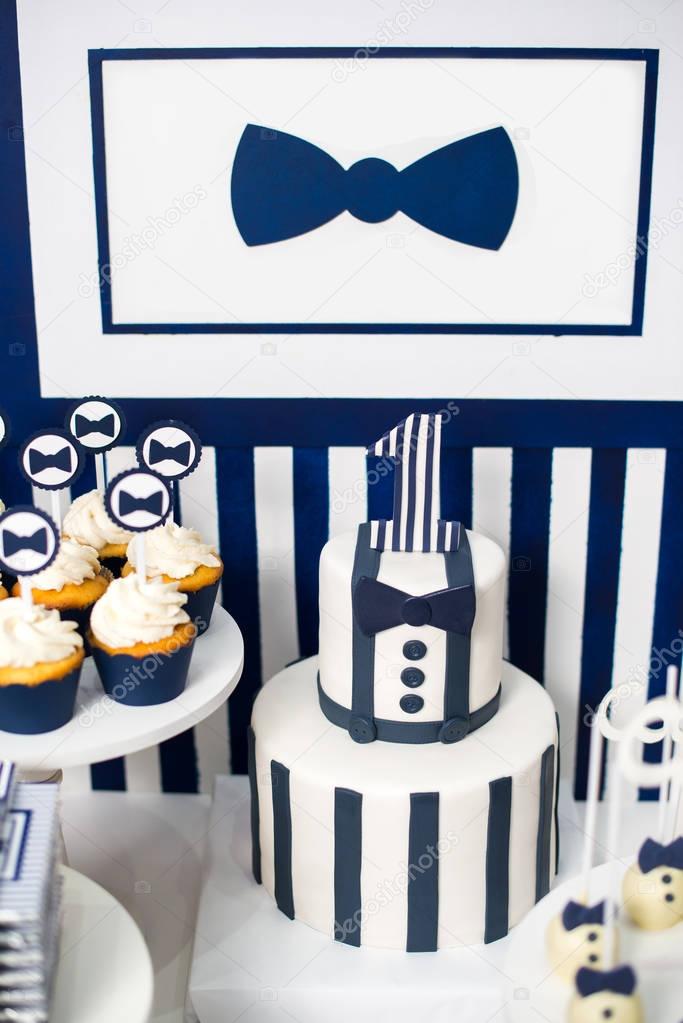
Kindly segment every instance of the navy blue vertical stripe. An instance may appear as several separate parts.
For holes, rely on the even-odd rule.
[[[407,952],[420,952],[435,951],[438,945],[439,859],[437,850],[439,835],[439,792],[411,793],[410,800],[408,885],[407,946]]]
[[[462,522],[467,528],[472,528],[472,507],[473,461],[471,448],[451,448],[443,447],[441,454],[441,475],[440,480],[441,502],[441,517],[446,520]]]
[[[544,752],[541,760],[540,769],[539,814],[537,836],[536,867],[536,902],[540,901],[550,891],[551,875],[550,867],[551,855],[551,844],[555,795],[555,748],[552,744]]]
[[[246,773],[248,762],[247,732],[250,721],[253,702],[262,682],[258,585],[257,542],[255,513],[254,462],[253,448],[217,448],[216,463],[220,551],[225,565],[222,586],[223,605],[232,614],[241,630],[245,645],[245,658],[242,678],[229,702],[229,724],[233,773]]]
[[[511,777],[504,777],[490,782],[489,789],[489,807],[485,871],[486,875],[485,943],[493,942],[505,936],[509,928],[509,857],[512,787]]]
[[[274,759],[271,763],[271,779],[273,807],[274,859],[274,893],[277,906],[290,920],[295,918],[292,881],[292,831],[289,778],[289,769]]]
[[[256,742],[254,730],[250,725],[248,732],[248,771],[250,787],[250,817],[252,852],[252,872],[255,880],[258,884],[262,884],[260,833],[260,808],[258,788],[258,779],[256,765]]]
[[[396,449],[397,454],[394,472],[394,482],[392,518],[394,522],[392,538],[392,550],[396,551],[400,550],[400,531],[403,495],[403,476],[405,469],[405,444],[404,440],[405,434],[405,422],[398,425]]]
[[[327,448],[295,448],[293,452],[293,481],[296,601],[299,647],[299,656],[308,657],[318,653],[319,604],[318,599],[319,561],[321,551],[329,536],[329,461]]]
[[[368,520],[391,519],[393,503],[393,486],[396,472],[393,458],[389,456],[379,458],[373,455],[369,455],[366,460],[367,476],[367,516]]]
[[[557,728],[557,755],[555,785],[555,811],[554,815],[555,833],[555,874],[559,873],[560,849],[559,803],[560,791],[561,765],[561,728],[559,715],[556,711],[555,715]]]
[[[661,520],[661,536],[658,565],[652,642],[653,646],[650,665],[648,695],[650,699],[664,695],[666,690],[666,671],[668,663],[680,665],[681,659],[680,649],[683,636],[683,450],[669,450],[667,454]],[[658,743],[644,747],[644,760],[650,763],[661,762],[662,744]],[[658,798],[659,789],[646,789],[641,791],[641,797],[647,800]]]
[[[32,504],[32,487],[18,469],[18,448],[12,444],[8,444],[0,450],[0,497],[7,508],[17,504]]]
[[[176,793],[199,793],[199,777],[198,762],[194,730],[191,728],[163,742],[159,746],[161,781],[162,791]]]
[[[355,791],[343,788],[336,788],[334,810],[334,856],[335,940],[357,947],[361,944],[361,876],[362,854],[362,795]]]
[[[575,798],[582,800],[586,798],[590,733],[590,717],[611,685],[620,562],[626,461],[626,449],[595,449],[592,456],[591,481],[581,666],[580,698],[577,713],[577,740]]]
[[[404,450],[405,463],[408,477],[406,519],[406,537],[405,550],[411,553],[414,549],[415,522],[416,514],[417,462],[417,441],[419,429],[419,419],[417,415],[413,420]]]
[[[435,426],[435,415],[429,415],[428,422],[425,468],[425,493],[422,532],[423,537],[422,550],[427,553],[430,549],[431,539],[432,516],[440,518],[440,508],[432,510],[433,490],[434,486]]]
[[[509,600],[509,658],[512,663],[543,683],[545,639],[552,462],[552,449],[514,449],[512,464]]]
[[[180,485],[179,481],[175,480],[172,484],[173,512],[173,521],[179,525],[182,525],[182,509]]]

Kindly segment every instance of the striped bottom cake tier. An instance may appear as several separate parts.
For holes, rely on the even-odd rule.
[[[491,721],[456,744],[353,743],[347,732],[330,723],[319,709],[316,657],[286,668],[265,685],[255,703],[250,734],[253,870],[283,913],[348,944],[415,951],[494,941],[504,936],[548,891],[557,861],[556,803],[558,768],[557,720],[551,700],[537,681],[504,663],[500,711]]]

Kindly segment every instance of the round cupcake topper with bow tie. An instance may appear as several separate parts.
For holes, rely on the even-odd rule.
[[[96,396],[92,396],[80,400],[71,407],[67,415],[65,423],[66,427],[81,446],[94,453],[102,453],[109,450],[119,441],[125,430],[125,419],[122,409],[113,401]]]
[[[146,429],[139,438],[136,449],[139,462],[166,479],[173,481],[182,479],[193,472],[201,461],[202,447],[199,438],[193,429],[180,421],[171,419],[155,423]]]
[[[145,469],[134,468],[123,472],[114,478],[106,489],[104,501],[107,513],[115,523],[127,531],[143,533],[164,523],[172,507],[172,498],[169,487],[163,477],[156,473]]]
[[[41,510],[30,506],[14,506],[0,515],[0,570],[11,575],[22,576],[29,576],[45,570],[55,559],[59,550],[60,542],[59,532],[52,518]]]
[[[65,430],[47,429],[33,434],[22,446],[19,455],[19,464],[22,472],[30,484],[44,490],[56,491],[68,487],[76,480],[83,470],[84,461],[82,452]]]

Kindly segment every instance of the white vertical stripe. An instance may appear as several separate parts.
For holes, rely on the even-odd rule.
[[[161,773],[159,755],[159,747],[156,745],[125,757],[126,782],[126,789],[130,792],[161,792]]]
[[[402,465],[401,488],[401,511],[400,522],[395,523],[395,528],[399,530],[399,550],[406,550],[409,479],[411,458],[415,456],[412,440],[415,416],[411,414],[406,418],[403,436],[402,452],[398,452]]]
[[[112,481],[113,477],[127,469],[133,468],[137,466],[137,459],[134,446],[118,446],[107,452],[105,458],[107,473],[107,480]]]
[[[329,534],[330,538],[356,527],[367,520],[367,494],[368,488],[365,449],[353,447],[330,447],[329,452]]]
[[[548,567],[548,587],[544,667],[546,686],[560,717],[561,766],[564,777],[574,778],[578,706],[579,702],[585,581],[590,493],[591,449],[558,448],[553,451],[552,476],[552,494]]]
[[[199,792],[211,795],[216,775],[230,773],[231,751],[228,722],[229,718],[228,704],[223,704],[207,718],[195,725],[194,730],[199,772]]]
[[[427,454],[429,430],[430,426],[428,415],[420,415],[418,423],[416,461],[416,480],[415,509],[412,542],[414,551],[422,551],[424,546],[424,524],[426,492]]]
[[[293,479],[293,455],[290,447],[263,447],[254,449],[256,522],[257,532],[262,664],[264,681],[298,657],[298,642],[296,612],[294,552]]]
[[[611,685],[621,687],[623,699],[616,701],[613,714],[616,725],[631,719],[647,701],[650,657],[659,549],[665,460],[665,451],[634,449],[627,452],[622,540],[613,667]],[[637,790],[628,785],[626,800],[637,800]],[[666,665],[659,666],[658,680],[663,688]]]
[[[512,448],[473,448],[473,528],[497,542],[502,548],[509,560],[510,536],[510,520]],[[508,655],[508,626],[506,613],[504,631],[504,656]]]
[[[441,516],[440,483],[441,445],[442,416],[438,413],[434,418],[433,476],[432,493],[432,508],[430,546],[430,550],[435,551],[437,547],[438,521]]]
[[[90,769],[89,765],[82,765],[75,767],[67,768],[63,770],[63,775],[61,787],[64,794],[77,794],[91,791],[92,787]]]

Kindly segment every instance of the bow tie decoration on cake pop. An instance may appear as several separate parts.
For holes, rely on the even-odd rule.
[[[601,971],[588,968],[583,968],[577,972],[576,984],[577,990],[582,997],[588,997],[599,992],[609,992],[627,996],[634,993],[636,986],[636,976],[633,968],[628,965],[624,965],[607,971]]]
[[[461,526],[459,522],[442,520],[441,516],[440,487],[441,437],[444,414],[412,414],[367,449],[367,454],[381,459],[390,465],[394,473],[393,512],[391,520],[378,520],[371,522],[370,548],[381,551],[430,552],[458,552],[461,539]]]
[[[46,569],[56,558],[60,545],[59,532],[52,518],[41,510],[30,506],[13,506],[0,515],[0,570],[9,574],[21,577],[33,575]],[[31,587],[22,587],[22,594],[31,594]]]
[[[372,157],[359,160],[347,170],[324,150],[294,135],[252,124],[246,125],[235,154],[231,184],[231,203],[237,227],[246,245],[255,246],[286,240],[317,229],[346,211],[362,222],[379,223],[400,211],[425,228],[453,241],[490,250],[498,250],[507,237],[515,215],[519,188],[518,168],[513,144],[503,127],[493,128],[453,142],[426,155],[401,171],[383,159]]]
[[[566,930],[573,930],[581,926],[600,924],[604,924],[605,914],[605,904],[604,900],[592,906],[586,905],[570,900],[565,907],[562,916],[562,921]]]
[[[84,463],[81,450],[66,432],[60,429],[46,429],[33,434],[22,446],[19,456],[19,465],[24,475],[30,484],[44,490],[57,491],[70,486],[82,472]]]
[[[662,867],[683,870],[683,836],[679,836],[667,845],[650,838],[647,839],[639,851],[638,864],[642,873],[645,874]]]
[[[194,471],[201,460],[202,446],[198,436],[192,428],[177,420],[170,419],[152,424],[139,437],[136,447],[136,451],[139,462],[170,481],[176,481],[186,477]]]
[[[67,414],[65,426],[81,445],[93,453],[102,453],[110,449],[119,441],[125,430],[125,418],[121,407],[110,400],[97,396],[91,396],[82,399],[72,405]]]
[[[576,977],[576,992],[570,1004],[569,1013],[569,1023],[641,1023],[644,1017],[641,1000],[636,990],[637,980],[634,970],[629,965],[622,965],[606,971],[595,970],[585,967],[579,970]]]

